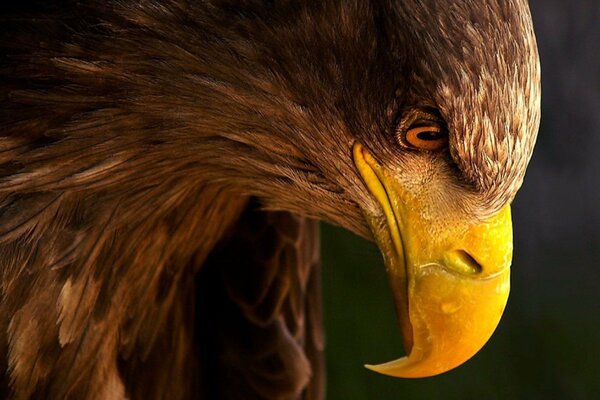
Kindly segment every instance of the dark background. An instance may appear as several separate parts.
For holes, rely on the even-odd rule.
[[[328,400],[377,399],[600,399],[600,151],[600,0],[532,0],[531,6],[542,63],[543,106],[541,127],[535,151],[524,184],[513,205],[515,244],[512,273],[511,296],[502,321],[489,343],[471,360],[459,368],[438,377],[416,380],[395,379],[378,375],[365,369],[361,364],[386,362],[402,355],[401,342],[382,261],[375,246],[338,228],[323,225],[323,254],[325,314],[327,332]]]

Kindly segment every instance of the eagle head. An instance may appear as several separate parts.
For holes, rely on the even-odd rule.
[[[237,116],[247,129],[229,129],[225,136],[237,143],[245,143],[244,151],[229,169],[236,172],[236,182],[263,199],[266,207],[289,210],[329,221],[376,241],[384,257],[407,355],[399,360],[369,368],[385,374],[403,377],[424,377],[444,372],[466,361],[483,346],[497,326],[508,297],[512,242],[510,203],[521,184],[539,127],[540,79],[538,55],[528,7],[525,1],[470,1],[447,2],[410,0],[399,2],[325,2],[296,8],[293,22],[283,17],[290,10],[269,11],[269,22],[257,30],[249,14],[260,20],[262,9],[243,10],[232,25],[241,38],[237,41],[252,69],[245,86],[256,93]],[[249,96],[236,97],[237,108]]]
[[[87,183],[92,187],[102,180],[116,184],[135,174],[158,181],[169,175],[179,184],[214,183],[259,199],[265,208],[292,212],[324,220],[376,241],[383,255],[395,301],[406,354],[402,359],[370,368],[393,376],[420,377],[441,373],[466,361],[484,345],[497,325],[507,301],[512,247],[510,204],[522,182],[538,131],[540,102],[540,66],[527,0],[456,0],[269,2],[219,0],[203,2],[111,2],[109,8],[95,5],[85,32],[69,33],[68,41],[35,47],[44,57],[31,57],[30,68],[46,60],[34,77],[68,77],[69,85],[56,89],[66,100],[47,118],[62,128],[51,131],[60,137],[39,157],[26,161],[33,166],[52,156],[65,162],[13,177],[13,189],[35,181],[55,189]],[[42,110],[55,99],[40,92],[22,91],[11,94],[16,102],[33,103]],[[76,127],[62,123],[67,111],[78,116]],[[32,124],[28,130],[46,132],[44,124]],[[76,141],[77,151],[60,151]],[[85,162],[88,173],[76,173]],[[91,117],[103,123],[87,123]]]

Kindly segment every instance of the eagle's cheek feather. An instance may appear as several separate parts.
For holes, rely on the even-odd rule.
[[[406,353],[405,357],[380,365],[370,365],[366,367],[383,374],[401,377],[425,377],[440,374],[458,366],[473,356],[488,340],[498,324],[506,304],[509,292],[510,263],[512,256],[512,230],[510,206],[506,206],[496,215],[485,221],[474,221],[462,215],[447,215],[444,221],[426,221],[422,214],[421,200],[416,196],[405,196],[402,187],[385,168],[378,164],[359,143],[354,148],[354,162],[368,189],[380,206],[380,215],[367,215],[375,238],[383,253],[395,300]],[[381,224],[381,213],[386,223]]]

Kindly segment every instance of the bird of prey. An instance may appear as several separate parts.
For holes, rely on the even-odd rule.
[[[70,0],[62,2],[25,1],[2,5],[0,43],[0,393],[12,399],[317,399],[323,396],[323,346],[319,277],[319,219],[338,225],[379,244],[386,265],[407,356],[370,369],[400,377],[432,376],[461,364],[482,347],[498,323],[508,296],[512,240],[510,204],[521,184],[537,135],[540,100],[539,60],[526,0],[321,0],[317,1],[255,0]]]

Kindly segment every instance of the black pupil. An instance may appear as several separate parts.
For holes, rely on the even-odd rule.
[[[433,131],[422,131],[424,132],[420,132],[417,134],[417,138],[421,140],[428,141],[438,140],[442,137],[442,133],[441,132]]]

